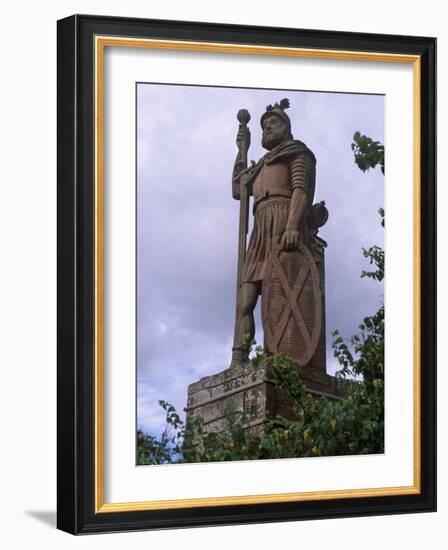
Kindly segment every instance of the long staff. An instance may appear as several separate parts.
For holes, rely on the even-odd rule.
[[[237,278],[237,300],[241,282],[242,274],[246,252],[248,226],[249,204],[249,192],[247,184],[247,180],[244,175],[240,177],[240,205],[239,228],[238,251]],[[240,109],[237,115],[239,123],[239,135],[243,135],[240,146],[240,166],[242,170],[246,169],[248,165],[247,155],[249,146],[250,132],[247,125],[250,120],[250,113],[245,109]]]

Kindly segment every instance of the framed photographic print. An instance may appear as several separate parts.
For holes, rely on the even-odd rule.
[[[58,528],[74,534],[143,529],[264,522],[429,511],[436,508],[435,277],[435,38],[424,38],[75,15],[58,22]]]

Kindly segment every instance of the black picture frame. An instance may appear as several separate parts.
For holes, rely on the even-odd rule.
[[[200,23],[78,15],[58,21],[58,81],[57,100],[58,128],[58,398],[58,418],[57,527],[72,534],[201,526],[241,524],[436,511],[436,236],[436,38]],[[421,241],[420,270],[420,406],[420,481],[418,493],[289,502],[279,502],[146,510],[142,509],[98,512],[96,508],[97,474],[95,458],[95,299],[95,113],[95,72],[94,42],[97,35],[162,40],[189,41],[341,51],[382,53],[417,56],[420,61],[420,237]]]

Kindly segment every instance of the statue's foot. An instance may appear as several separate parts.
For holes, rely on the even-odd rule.
[[[243,348],[233,348],[232,351],[232,355],[230,367],[233,367],[242,365],[248,362],[249,360],[249,353],[247,349]]]

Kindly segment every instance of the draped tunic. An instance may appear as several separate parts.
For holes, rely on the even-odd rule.
[[[242,272],[241,283],[248,282],[259,282],[263,281],[267,269],[270,253],[276,249],[287,226],[291,199],[294,189],[299,188],[305,192],[307,199],[307,206],[305,212],[296,228],[299,232],[300,241],[307,244],[312,233],[309,218],[309,212],[314,198],[315,176],[315,157],[305,144],[297,140],[287,140],[262,157],[258,163],[246,172],[250,193],[254,198],[254,224],[248,247]],[[234,198],[239,198],[237,186],[240,182],[234,180]]]

